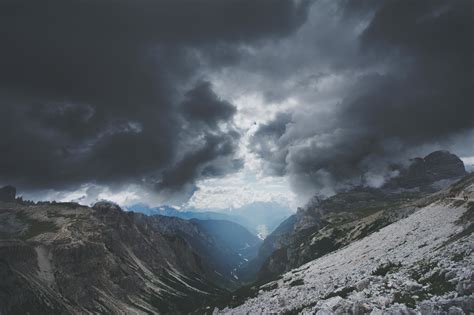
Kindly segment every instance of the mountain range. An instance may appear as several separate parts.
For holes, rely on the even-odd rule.
[[[150,215],[157,215],[177,217],[184,219],[215,220],[224,220],[234,222],[243,226],[263,240],[270,233],[285,219],[293,213],[289,208],[275,202],[254,202],[238,208],[228,209],[217,211],[206,211],[195,209],[187,209],[181,210],[165,205],[157,207],[151,207],[142,203],[136,204],[126,207],[127,210]]]
[[[228,214],[203,213],[197,214],[166,207],[151,209],[141,205],[124,210],[110,202],[98,202],[92,208],[73,203],[31,202],[16,198],[16,188],[9,186],[0,189],[0,314],[80,314],[85,313],[142,314],[209,313],[356,314],[468,314],[474,311],[474,259],[473,252],[474,174],[467,173],[461,160],[449,152],[437,151],[422,158],[413,159],[406,165],[394,165],[399,174],[379,188],[357,186],[324,199],[316,197],[282,222],[263,241],[243,226],[226,218],[255,211],[255,222],[270,222],[265,208],[261,215],[251,207]]]

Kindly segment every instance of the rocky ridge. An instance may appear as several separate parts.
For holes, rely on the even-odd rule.
[[[414,158],[407,167],[395,166],[400,174],[380,188],[358,187],[337,194],[327,199],[314,198],[305,208],[298,209],[297,213],[286,220],[264,241],[255,260],[249,268],[249,274],[255,275],[258,283],[264,283],[285,272],[347,245],[372,233],[383,227],[399,220],[414,212],[420,205],[420,200],[443,187],[447,186],[467,174],[463,163],[457,156],[446,151],[436,151],[423,158]]]
[[[24,314],[28,312],[38,314],[118,313],[135,314],[188,312],[226,292],[220,285],[229,283],[230,273],[227,277],[217,272],[218,263],[210,264],[210,258],[197,247],[196,242],[203,246],[212,246],[216,244],[215,236],[201,228],[194,222],[172,218],[157,217],[151,218],[144,215],[122,211],[118,206],[108,203],[98,203],[92,209],[72,203],[41,203],[35,204],[17,201],[0,202],[0,314]],[[186,233],[195,239],[195,243],[189,242]]]
[[[300,313],[305,314],[469,314],[474,312],[474,241],[473,234],[474,202],[461,200],[460,196],[474,196],[474,173],[459,182],[442,191],[419,200],[417,210],[406,217],[386,226],[363,238],[305,264],[282,275],[278,279],[254,288],[248,292],[247,299],[243,298],[234,301],[220,311],[216,308],[214,313],[240,314],[244,313],[259,314],[275,313],[290,314]]]

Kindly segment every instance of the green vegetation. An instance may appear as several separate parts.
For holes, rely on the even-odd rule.
[[[404,304],[411,308],[415,308],[416,304],[416,300],[413,297],[414,294],[410,293],[403,292],[395,292],[393,298],[394,298],[394,302],[401,304]]]
[[[467,206],[467,209],[463,214],[456,222],[456,224],[461,225],[468,223],[473,223],[474,221],[474,202],[469,202]]]
[[[425,285],[429,285],[429,287],[428,292],[437,295],[442,295],[448,292],[454,291],[455,289],[455,285],[449,282],[445,277],[445,276],[438,272],[434,273],[429,277],[420,281],[420,283]]]
[[[355,290],[356,290],[356,288],[351,286],[352,287],[346,287],[339,290],[338,291],[334,291],[325,296],[320,300],[324,300],[339,296],[343,298],[347,298],[348,295]],[[299,314],[302,310],[306,308],[310,308],[316,305],[319,300],[316,300],[311,302],[294,309],[284,311],[282,314],[285,315],[294,315]]]
[[[457,195],[465,189],[474,179],[474,173],[471,173],[471,174],[465,177],[458,182],[454,184],[450,190],[449,189],[450,193]]]
[[[426,288],[417,290],[409,294],[405,293],[395,293],[394,298],[396,302],[403,303],[409,306],[414,304],[414,299],[411,297],[414,295],[418,296],[421,301],[428,298],[430,294],[435,295],[444,295],[444,294],[455,290],[455,285],[449,282],[446,278],[444,274],[437,272],[432,273],[429,277],[425,277],[425,275],[430,273],[437,265],[436,263],[432,263],[420,262],[418,270],[412,270],[410,276],[415,280],[421,284],[428,287]],[[456,255],[452,257],[457,257],[456,260],[460,257]],[[462,260],[462,253],[457,255],[461,255]]]
[[[366,237],[374,232],[378,231],[382,228],[390,224],[390,222],[382,218],[378,218],[378,219],[371,223],[366,225],[363,229],[361,229],[360,233],[357,238],[357,239],[361,239]]]
[[[345,298],[352,292],[357,289],[355,287],[349,286],[351,287],[346,287],[336,291],[334,291],[330,293],[323,298],[324,300],[327,299],[338,296]]]
[[[453,255],[451,259],[451,260],[455,262],[459,262],[463,260],[465,256],[465,254],[463,253],[457,253]]]
[[[419,263],[419,268],[416,270],[412,270],[410,274],[411,278],[419,282],[422,277],[426,274],[430,272],[431,270],[437,266],[437,264],[435,263],[428,263],[424,261],[423,261]]]
[[[305,262],[313,260],[322,256],[326,254],[334,251],[340,247],[340,245],[336,244],[335,240],[329,237],[325,237],[318,240],[317,240],[311,244],[310,249],[312,254],[311,259],[310,259],[306,261]]]
[[[295,280],[289,283],[291,284],[289,284],[291,287],[296,286],[302,285],[304,284],[304,280],[302,279],[298,279],[296,280]]]
[[[318,301],[317,300],[310,303],[305,304],[297,308],[289,310],[284,311],[282,314],[283,315],[295,315],[300,314],[301,311],[306,308],[310,308],[316,305]]]
[[[423,279],[423,276],[434,268],[437,264],[430,264],[422,263],[420,265],[420,269],[412,272],[411,277],[421,284],[429,287],[409,292],[397,292],[393,294],[394,302],[407,305],[409,307],[414,308],[417,304],[418,301],[422,301],[428,299],[430,295],[437,295],[439,296],[444,294],[455,290],[455,285],[451,283],[446,279],[444,275],[439,272],[435,272],[430,276]]]
[[[374,271],[373,270],[372,275],[377,276],[384,276],[388,274],[389,272],[393,272],[397,270],[402,266],[401,263],[395,264],[397,263],[388,262],[387,264],[381,265]]]
[[[50,221],[41,221],[28,217],[25,213],[21,212],[22,213],[17,214],[17,218],[28,226],[28,228],[25,232],[20,235],[20,239],[25,240],[29,239],[38,235],[49,232],[54,232],[58,231],[58,227],[54,223]]]
[[[474,223],[470,223],[464,230],[457,234],[453,236],[452,236],[441,245],[438,247],[440,248],[453,243],[460,239],[461,239],[474,233]]]
[[[267,285],[260,287],[261,290],[266,291],[270,291],[278,288],[278,283],[276,282],[274,283],[273,283],[269,285]]]

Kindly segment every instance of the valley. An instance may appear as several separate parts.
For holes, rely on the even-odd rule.
[[[15,314],[35,310],[37,314],[116,313],[138,314],[157,313],[251,313],[280,313],[285,314],[308,313],[388,313],[405,312],[461,310],[465,313],[473,311],[473,271],[472,238],[474,202],[474,174],[461,174],[463,169],[441,177],[447,186],[439,191],[434,184],[440,179],[436,176],[413,189],[399,189],[391,184],[384,188],[356,187],[327,198],[316,198],[285,220],[263,240],[236,222],[207,218],[182,218],[171,215],[125,211],[115,204],[103,201],[89,207],[73,203],[39,202],[35,203],[18,198],[13,187],[5,187],[0,192],[0,306],[0,313]],[[446,163],[424,170],[425,174],[437,174],[437,168],[446,169]]]

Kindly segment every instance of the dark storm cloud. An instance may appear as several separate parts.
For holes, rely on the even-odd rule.
[[[285,166],[286,162],[285,160],[289,150],[286,148],[281,149],[278,144],[280,139],[284,134],[286,132],[287,124],[291,122],[291,115],[288,113],[278,113],[275,118],[275,119],[266,124],[260,125],[258,129],[251,139],[250,144],[251,150],[260,156],[265,158],[266,162],[264,165],[266,171],[271,174],[281,176],[285,174]]]
[[[225,134],[220,136],[212,135],[206,135],[199,147],[188,154],[174,166],[165,171],[161,181],[157,184],[160,189],[164,189],[175,190],[190,182],[195,178],[201,178],[219,176],[241,167],[241,161],[237,159],[227,160],[221,165],[215,161],[216,157],[226,157],[231,156],[235,149],[237,134]]]
[[[239,47],[243,45],[258,45],[262,41],[289,35],[304,22],[309,3],[305,1],[277,0],[252,0],[162,1],[96,0],[56,1],[7,0],[0,3],[0,129],[0,181],[20,185],[25,188],[62,188],[88,182],[107,184],[144,183],[153,187],[177,190],[180,186],[193,184],[197,178],[222,175],[241,166],[241,162],[234,157],[239,136],[232,122],[235,111],[233,105],[217,96],[209,83],[201,80],[202,66],[218,68],[239,61]]]
[[[236,107],[226,101],[219,99],[216,94],[212,91],[210,82],[206,81],[198,83],[196,87],[186,93],[185,97],[186,97],[185,101],[181,104],[181,110],[185,118],[194,122],[202,122],[214,128],[215,124],[221,121],[226,121],[232,118],[236,111]]]
[[[392,176],[383,171],[390,160],[423,146],[429,148],[447,143],[453,137],[464,134],[472,137],[464,140],[471,145],[474,126],[474,40],[474,5],[472,1],[381,1],[376,10],[364,1],[355,2],[341,2],[341,12],[346,16],[357,17],[370,16],[367,26],[357,40],[358,52],[350,62],[346,62],[343,69],[347,73],[359,73],[351,88],[344,90],[342,101],[326,112],[305,113],[303,109],[294,111],[291,121],[283,134],[275,133],[274,138],[267,135],[268,126],[280,125],[278,115],[274,122],[260,127],[251,143],[263,143],[274,150],[253,149],[275,172],[289,175],[296,190],[303,191],[331,188],[326,193],[350,183],[361,183],[372,184],[374,176]],[[286,158],[280,158],[275,164],[275,158],[278,154]]]

